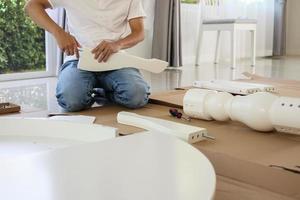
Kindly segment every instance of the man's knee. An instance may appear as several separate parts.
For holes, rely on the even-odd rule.
[[[83,110],[91,106],[91,97],[89,97],[85,94],[84,93],[80,94],[75,90],[68,90],[64,88],[65,89],[62,89],[58,90],[56,95],[58,103],[62,108],[69,112],[75,112]]]
[[[69,80],[59,80],[56,90],[56,97],[59,105],[64,109],[69,112],[75,112],[83,110],[89,107],[93,104],[93,99],[90,94],[92,89],[92,85],[91,88],[87,87],[83,87],[83,85],[76,84]],[[77,80],[77,83],[79,81],[81,80]]]
[[[133,109],[140,108],[144,106],[148,103],[149,97],[149,88],[148,84],[144,82],[139,82],[141,83],[136,83],[126,87],[122,88],[120,88],[116,91],[117,99],[118,103],[126,107]]]
[[[135,84],[133,87],[128,89],[124,94],[125,95],[127,100],[124,105],[125,106],[133,109],[140,108],[144,106],[148,103],[149,97],[149,89],[147,85],[145,84]]]
[[[56,95],[58,103],[62,108],[69,112],[75,112],[83,110],[91,106],[93,103],[92,97],[88,94],[88,91],[80,91],[75,89],[77,88],[70,88],[62,86],[62,87],[58,85],[57,87],[57,91]]]
[[[89,107],[93,104],[93,98],[91,97],[91,93],[95,81],[93,75],[88,72],[83,72],[77,69],[77,62],[70,62],[63,65],[66,66],[62,69],[60,73],[56,90],[56,95],[58,103],[61,107],[67,111],[72,112],[80,111]]]

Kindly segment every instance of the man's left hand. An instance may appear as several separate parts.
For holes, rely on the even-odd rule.
[[[120,45],[116,42],[102,41],[97,47],[92,50],[93,55],[94,53],[94,57],[99,63],[102,62],[107,62],[107,61],[112,54],[117,52],[121,49]]]

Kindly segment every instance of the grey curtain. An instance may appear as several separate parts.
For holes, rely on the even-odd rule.
[[[153,43],[152,52],[152,57],[164,60],[169,62],[170,66],[177,67],[182,66],[182,55],[181,32],[181,28],[180,5],[180,0],[156,0],[155,10],[154,27]]]
[[[287,4],[287,0],[275,0],[275,10],[274,29],[274,34],[273,51],[273,55],[276,56],[282,56],[286,54],[286,14]]]

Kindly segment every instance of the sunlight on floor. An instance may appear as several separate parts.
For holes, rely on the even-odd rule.
[[[45,116],[50,112],[60,112],[60,108],[56,102],[55,93],[56,84],[57,80],[55,77],[49,78],[25,80],[18,81],[0,82],[0,101],[2,102],[7,101],[18,104],[22,106],[22,114],[36,117]],[[191,86],[195,80],[223,79],[228,80],[230,79],[230,64],[222,61],[220,64],[216,65],[209,63],[203,63],[199,66],[188,65],[174,69],[169,69],[160,74],[152,74],[147,72],[143,72],[144,77],[150,84],[153,92],[173,89],[178,87]],[[262,58],[257,59],[256,74],[263,76],[284,79],[300,80],[300,57],[288,57],[280,59]],[[247,71],[251,72],[250,61],[241,61],[238,63],[237,78],[244,78],[242,73]]]

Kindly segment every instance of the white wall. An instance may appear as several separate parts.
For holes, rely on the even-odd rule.
[[[300,55],[300,8],[300,1],[298,0],[288,0],[287,3],[287,36],[286,40],[287,44],[287,54],[290,55]]]
[[[155,8],[155,0],[142,0],[143,2],[143,6],[147,16],[145,20],[145,37],[144,41],[135,46],[131,48],[126,50],[128,52],[134,55],[146,58],[151,58],[152,52],[153,31],[154,18]],[[141,70],[142,73],[147,82],[151,85],[152,85],[151,74],[143,71]]]
[[[217,17],[222,18],[235,18],[239,17],[244,18],[253,18],[258,19],[258,25],[257,52],[258,56],[268,56],[272,55],[273,43],[274,15],[274,0],[268,0],[264,1],[260,0],[221,0],[227,2],[218,9],[208,7],[205,13],[205,18],[213,18]],[[198,33],[201,10],[200,5],[182,4],[182,18],[183,58],[184,64],[193,64],[195,60],[196,45]],[[154,16],[155,0],[143,0],[144,8],[147,15],[145,22],[146,37],[144,41],[135,47],[128,50],[132,54],[147,58],[151,57],[153,34],[153,26]],[[206,33],[204,36],[204,41],[202,50],[201,59],[204,62],[213,60],[216,33]],[[250,38],[250,34],[243,33],[239,34],[238,57],[246,57],[250,56],[250,41],[246,38]],[[229,33],[224,33],[221,38],[222,42],[221,46],[221,59],[225,59],[229,58],[230,46],[230,40]]]
[[[145,20],[145,39],[143,42],[132,48],[127,50],[129,52],[135,55],[140,56],[146,58],[151,58],[152,51],[153,31],[154,16],[155,4],[155,0],[142,0],[143,2],[144,9],[147,15],[146,19]]]
[[[268,56],[272,55],[273,43],[274,17],[274,0],[269,0],[265,1],[259,0],[223,0],[223,4],[219,8],[211,7],[206,7],[204,14],[205,18],[252,18],[258,20],[257,45],[257,56]],[[201,14],[201,9],[200,5],[182,4],[182,24],[183,46],[183,54],[184,64],[195,64],[196,46],[198,39],[198,32]],[[204,33],[204,41],[202,44],[201,62],[209,62],[213,61],[213,58],[216,40],[216,33],[210,32]],[[250,57],[250,33],[245,33],[241,32],[239,35],[238,50],[238,57]],[[226,59],[230,58],[230,37],[229,33],[223,32],[221,38],[221,59]]]

